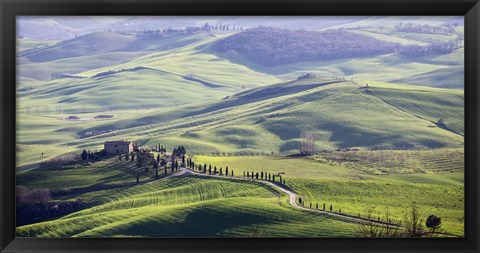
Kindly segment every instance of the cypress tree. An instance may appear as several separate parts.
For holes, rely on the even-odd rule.
[[[333,210],[333,207],[331,203],[330,205],[330,212],[334,211]]]
[[[157,166],[156,171],[155,178],[158,179],[158,168]]]
[[[83,160],[87,160],[88,156],[88,154],[86,150],[84,149],[81,154],[82,161]],[[43,157],[43,153],[42,151],[42,155]]]
[[[243,175],[244,179],[246,175],[245,171],[244,170]]]
[[[122,159],[121,154],[119,154],[119,161],[123,160]]]
[[[275,181],[275,175],[272,176],[272,181]]]
[[[209,171],[210,176],[212,171],[211,169],[211,166],[210,164]]]
[[[132,151],[131,156],[131,161],[133,162],[135,158],[135,155]]]
[[[229,175],[228,166],[227,166],[225,170],[225,175],[228,176]]]
[[[323,211],[325,211],[326,207],[325,203],[323,203]]]
[[[249,172],[247,172],[247,178],[249,178]]]
[[[165,165],[164,168],[164,174],[166,177],[167,173],[167,165]]]
[[[318,211],[318,203],[316,203],[316,208]]]
[[[310,201],[310,208],[312,208],[312,203]]]
[[[255,176],[253,170],[251,173],[251,177],[253,180],[254,176]]]
[[[271,179],[271,174],[269,172],[268,177],[269,182]]]
[[[220,167],[219,172],[220,175],[222,175],[222,167]]]
[[[129,155],[127,152],[125,155],[125,160],[128,161],[129,159]]]
[[[256,172],[255,176],[258,181],[259,176],[258,172],[257,174]]]
[[[137,173],[136,178],[136,184],[140,183],[139,182],[139,175]]]
[[[261,173],[261,178],[263,181],[263,170]]]
[[[302,204],[302,199],[303,198],[299,197],[299,203]]]
[[[160,162],[160,156],[161,155],[157,154],[157,162]]]
[[[231,170],[231,176],[234,177],[234,172],[235,171]]]
[[[217,173],[217,169],[215,165],[214,167],[214,175],[218,174]]]
[[[204,166],[203,173],[206,174],[207,167],[206,164]]]

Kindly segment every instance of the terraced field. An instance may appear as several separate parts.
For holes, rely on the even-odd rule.
[[[359,171],[363,171],[369,174],[403,174],[418,173],[422,174],[434,172],[464,172],[464,153],[463,149],[441,149],[437,150],[370,150],[346,151],[322,153],[312,158],[313,160],[328,164],[351,168]]]

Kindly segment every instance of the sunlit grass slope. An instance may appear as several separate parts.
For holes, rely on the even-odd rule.
[[[17,236],[57,237],[139,236],[154,237],[183,237],[188,236],[199,237],[248,236],[259,237],[268,236],[293,237],[297,236],[312,237],[332,237],[355,236],[353,224],[340,221],[328,216],[313,214],[295,209],[288,205],[287,198],[275,189],[254,182],[234,182],[227,179],[208,179],[192,176],[182,176],[182,177],[156,181],[143,185],[122,190],[107,196],[100,196],[100,201],[106,201],[95,207],[83,210],[53,221],[42,222],[17,228]]]
[[[451,161],[438,164],[435,168],[427,169],[431,159],[425,156],[424,152],[435,152],[438,156],[436,160],[441,160],[445,150],[436,151],[389,151],[393,152],[420,152],[419,157],[413,157],[411,162],[426,169],[423,173],[417,172],[406,172],[397,167],[398,173],[409,173],[407,174],[398,174],[392,169],[390,175],[377,175],[372,171],[361,170],[352,165],[363,162],[361,161],[347,163],[327,163],[323,160],[314,160],[310,158],[290,158],[270,156],[201,156],[197,155],[193,158],[197,164],[205,164],[224,168],[228,166],[230,170],[234,170],[238,176],[243,177],[243,172],[256,173],[264,172],[277,175],[281,173],[286,182],[287,186],[292,188],[306,202],[305,207],[311,204],[314,208],[318,202],[320,209],[325,202],[327,210],[332,203],[335,212],[340,210],[347,214],[364,216],[368,206],[375,207],[374,215],[383,217],[388,210],[395,221],[402,220],[404,212],[414,203],[419,206],[425,219],[431,213],[443,218],[443,228],[448,232],[463,236],[464,226],[464,200],[463,196],[464,186],[464,170],[445,173],[440,171],[450,170],[454,165]],[[373,164],[379,165],[380,161]],[[350,157],[345,154],[345,158]]]
[[[155,93],[141,89],[127,101],[120,96],[109,96],[120,91],[110,90],[100,85],[96,88],[105,92],[105,96],[87,96],[89,90],[66,87],[59,85],[48,92],[38,92],[32,91],[31,95],[47,101],[54,101],[59,97],[51,94],[70,94],[72,102],[83,97],[100,103],[104,100],[121,105],[144,97],[142,101],[151,100],[152,105],[163,105],[169,108],[141,111],[115,112],[112,119],[75,122],[60,120],[64,115],[21,115],[18,120],[21,130],[19,134],[19,148],[29,149],[23,145],[56,145],[67,150],[83,148],[99,149],[104,141],[114,139],[128,139],[137,141],[142,145],[155,145],[160,142],[168,146],[185,145],[190,151],[198,153],[223,152],[251,153],[256,152],[298,152],[302,132],[311,131],[318,135],[317,148],[323,149],[355,147],[428,148],[459,147],[463,146],[463,91],[372,82],[368,87],[347,81],[316,78],[294,81],[253,89],[219,99],[209,101],[201,97],[195,99],[196,94],[187,92],[175,86],[165,85]],[[191,88],[200,91],[207,89],[203,85],[193,82]],[[218,93],[209,93],[221,98],[227,88],[218,88]],[[153,70],[140,70],[136,75],[151,75]],[[86,133],[95,131],[104,133],[85,138]],[[28,100],[20,99],[19,106],[28,106]],[[434,124],[443,118],[444,126]],[[194,103],[172,107],[173,104]],[[172,78],[181,78],[174,75],[164,74]]]
[[[163,136],[168,138],[158,138],[164,141],[174,137],[176,142],[185,142],[194,146],[204,144],[202,149],[191,151],[208,152],[212,149],[211,145],[217,145],[216,150],[225,152],[244,151],[286,152],[298,149],[301,133],[305,131],[315,131],[318,135],[317,147],[322,148],[363,146],[372,147],[380,145],[394,147],[409,147],[420,146],[433,148],[438,147],[457,147],[463,144],[463,137],[455,133],[438,127],[430,121],[418,117],[425,114],[444,118],[453,117],[452,122],[461,123],[463,119],[461,114],[442,112],[446,107],[459,113],[463,108],[461,91],[452,93],[448,90],[426,88],[419,90],[410,87],[380,84],[371,85],[367,88],[356,85],[348,81],[337,81],[317,79],[308,79],[249,90],[212,103],[204,103],[151,113],[131,120],[114,122],[92,129],[118,129],[117,134],[125,135],[133,138],[137,136]],[[407,100],[403,104],[412,103],[411,107],[388,103],[390,92],[396,92],[398,101]],[[422,115],[414,106],[422,106]],[[371,95],[385,91],[385,95]],[[451,103],[452,98],[460,103]],[[156,121],[163,124],[156,125]]]
[[[95,111],[105,107],[117,110],[168,107],[172,107],[177,105],[190,103],[200,100],[204,100],[219,99],[233,92],[231,88],[226,87],[212,88],[206,86],[198,82],[187,80],[177,75],[153,69],[143,68],[137,68],[107,75],[85,79],[74,79],[69,81],[68,86],[64,80],[57,81],[53,81],[48,85],[22,93],[19,103],[20,108],[30,107],[34,108],[40,105],[45,106],[51,104],[62,106],[64,110],[76,113],[82,112]]]

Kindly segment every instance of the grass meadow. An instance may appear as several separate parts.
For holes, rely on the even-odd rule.
[[[398,48],[410,46],[428,47],[437,43],[455,42],[455,48],[447,52],[408,57],[395,50],[364,57],[350,56],[306,60],[270,66],[260,64],[241,51],[216,51],[212,44],[242,32],[238,26],[236,30],[162,31],[99,31],[64,40],[19,38],[17,48],[17,66],[16,169],[16,184],[32,191],[45,188],[50,192],[48,206],[57,211],[62,204],[83,203],[62,214],[34,218],[31,222],[17,227],[17,235],[23,237],[359,237],[358,221],[301,209],[290,204],[288,195],[277,187],[260,182],[239,180],[247,172],[281,175],[286,184],[276,184],[295,193],[299,205],[327,208],[353,216],[365,217],[368,208],[373,208],[374,217],[390,214],[394,222],[400,222],[413,203],[417,205],[424,221],[430,214],[442,218],[442,231],[456,237],[464,236],[464,144],[465,140],[463,75],[464,69],[463,26],[457,24],[446,34],[398,31],[395,26],[403,19],[398,17],[367,17],[313,29],[320,32],[335,29],[376,39],[383,43],[398,43]],[[145,150],[161,145],[167,148],[167,155],[161,154],[163,164],[158,169],[158,178],[153,164],[145,165],[113,155],[107,155],[98,160],[78,160],[82,150],[102,151],[105,141],[132,140]],[[185,146],[187,158],[194,162],[234,170],[235,178],[206,177],[180,171],[172,172],[170,155],[177,146]],[[304,133],[315,135],[314,155],[298,156],[305,142]],[[452,21],[432,16],[421,24],[442,27]],[[270,45],[255,45],[269,52]],[[419,22],[418,17],[411,17],[411,23]],[[73,160],[54,163],[66,157]]]

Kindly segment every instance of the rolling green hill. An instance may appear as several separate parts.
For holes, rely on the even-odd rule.
[[[461,236],[464,230],[464,132],[463,47],[447,54],[435,54],[419,57],[402,56],[394,45],[432,45],[428,34],[395,31],[399,18],[373,18],[354,19],[340,26],[352,28],[345,37],[344,30],[321,31],[323,44],[317,50],[323,57],[307,59],[313,52],[305,41],[310,35],[303,31],[292,32],[284,51],[271,50],[260,36],[242,52],[217,52],[212,45],[237,37],[241,29],[191,32],[173,29],[169,32],[99,32],[56,43],[24,40],[18,45],[23,51],[17,52],[16,183],[31,188],[50,188],[54,201],[75,201],[80,198],[88,204],[83,210],[71,209],[66,216],[19,227],[17,236],[62,237],[144,236],[149,237],[357,237],[356,224],[332,216],[309,212],[292,207],[287,196],[275,187],[252,181],[241,181],[225,178],[209,178],[187,173],[165,178],[161,167],[160,180],[155,180],[155,168],[138,168],[135,162],[119,160],[117,156],[107,156],[98,161],[78,161],[59,165],[52,162],[53,158],[77,155],[84,149],[94,151],[103,149],[105,141],[130,140],[147,149],[160,144],[169,149],[181,145],[186,148],[188,157],[199,163],[231,168],[239,178],[245,172],[282,173],[287,187],[309,204],[333,204],[334,209],[353,216],[362,215],[369,205],[375,206],[375,215],[383,215],[387,209],[398,222],[414,202],[423,212],[440,216],[446,231]],[[299,152],[304,132],[315,134],[318,154],[306,157],[288,156]],[[339,38],[355,54],[334,58],[321,58],[344,50],[339,46],[328,49],[330,35]],[[246,52],[261,52],[273,57],[286,56],[280,61],[269,65],[267,59],[254,60]],[[358,36],[373,53],[367,56],[349,42]],[[457,27],[452,35],[434,35],[434,40],[449,41],[463,34],[462,27]],[[272,43],[285,40],[286,30],[278,30]],[[427,23],[438,26],[449,19],[432,17]],[[368,42],[389,47],[381,50]],[[257,44],[262,44],[266,48],[251,50]]]
[[[319,137],[317,147],[322,148],[361,146],[365,147],[386,146],[399,148],[426,147],[430,148],[449,147],[457,147],[463,145],[463,136],[456,133],[436,126],[433,122],[441,118],[445,120],[446,126],[462,133],[463,115],[463,96],[461,91],[424,88],[419,88],[371,83],[368,88],[346,81],[315,79],[305,79],[246,91],[212,103],[202,103],[191,106],[187,105],[167,111],[163,110],[125,121],[119,121],[84,130],[116,129],[117,133],[132,138],[136,136],[150,136],[164,142],[173,137],[175,141],[193,145],[193,150],[206,152],[215,150],[224,152],[243,151],[287,152],[297,150],[300,136],[303,131],[314,131]],[[165,122],[156,127],[155,122]],[[109,138],[108,135],[95,138]],[[212,150],[211,143],[217,146]],[[196,146],[203,143],[203,147]]]
[[[348,81],[317,78],[307,78],[253,89],[222,98],[228,93],[228,89],[218,88],[209,88],[195,82],[191,83],[192,90],[204,91],[212,95],[218,89],[218,93],[211,103],[204,96],[198,101],[187,100],[195,93],[185,93],[182,88],[174,86],[163,86],[157,95],[148,91],[130,95],[129,101],[135,101],[136,96],[144,104],[150,96],[152,107],[165,105],[165,108],[124,114],[129,116],[118,117],[119,112],[111,119],[68,123],[58,115],[20,117],[19,121],[24,129],[19,137],[17,145],[40,145],[46,142],[68,149],[83,148],[99,149],[104,141],[118,138],[135,140],[142,145],[155,145],[160,142],[170,146],[177,146],[180,142],[194,152],[209,153],[214,151],[242,153],[261,152],[298,152],[301,132],[312,131],[319,137],[316,144],[319,149],[358,147],[428,148],[459,147],[463,146],[463,91],[372,82],[366,87]],[[56,103],[61,94],[68,95],[72,101],[88,98],[89,104],[114,103],[120,105],[131,102],[121,99],[122,95],[112,96],[116,91],[107,86],[97,88],[97,93],[104,88],[105,96],[100,97],[80,95],[87,94],[90,89],[52,85],[51,90],[28,95]],[[54,137],[49,134],[37,136],[39,128],[29,130],[29,125],[39,121],[45,121],[46,131],[55,129],[60,134]],[[134,73],[144,81],[153,71],[146,69]],[[165,94],[178,97],[185,100],[170,99]],[[93,136],[85,136],[89,132],[100,132]],[[133,79],[127,87],[140,79]],[[443,124],[436,123],[442,118]],[[167,74],[173,78],[181,77]],[[159,84],[152,82],[152,87]]]
[[[411,83],[417,85],[438,87],[441,88],[455,88],[464,89],[464,71],[463,67],[452,67],[454,68],[449,68],[437,70],[426,73],[415,75],[402,79],[393,80],[392,82],[405,83]]]
[[[117,50],[127,46],[130,43],[135,40],[135,36],[109,32],[97,32],[81,36],[77,38],[61,42],[45,48],[36,49],[25,52],[19,54],[20,57],[26,58],[33,62],[46,62],[59,59],[90,55],[108,52]]]
[[[68,215],[59,219],[24,226],[17,228],[17,236],[58,237],[137,236],[158,237],[217,237],[234,236],[269,237],[273,236],[288,237],[337,237],[354,236],[355,225],[332,217],[297,210],[288,205],[286,197],[273,188],[252,182],[239,183],[224,179],[206,179],[196,176],[184,176],[152,182],[141,186],[117,190],[108,194],[98,194],[87,196],[85,200],[90,201],[102,202],[102,204]]]

